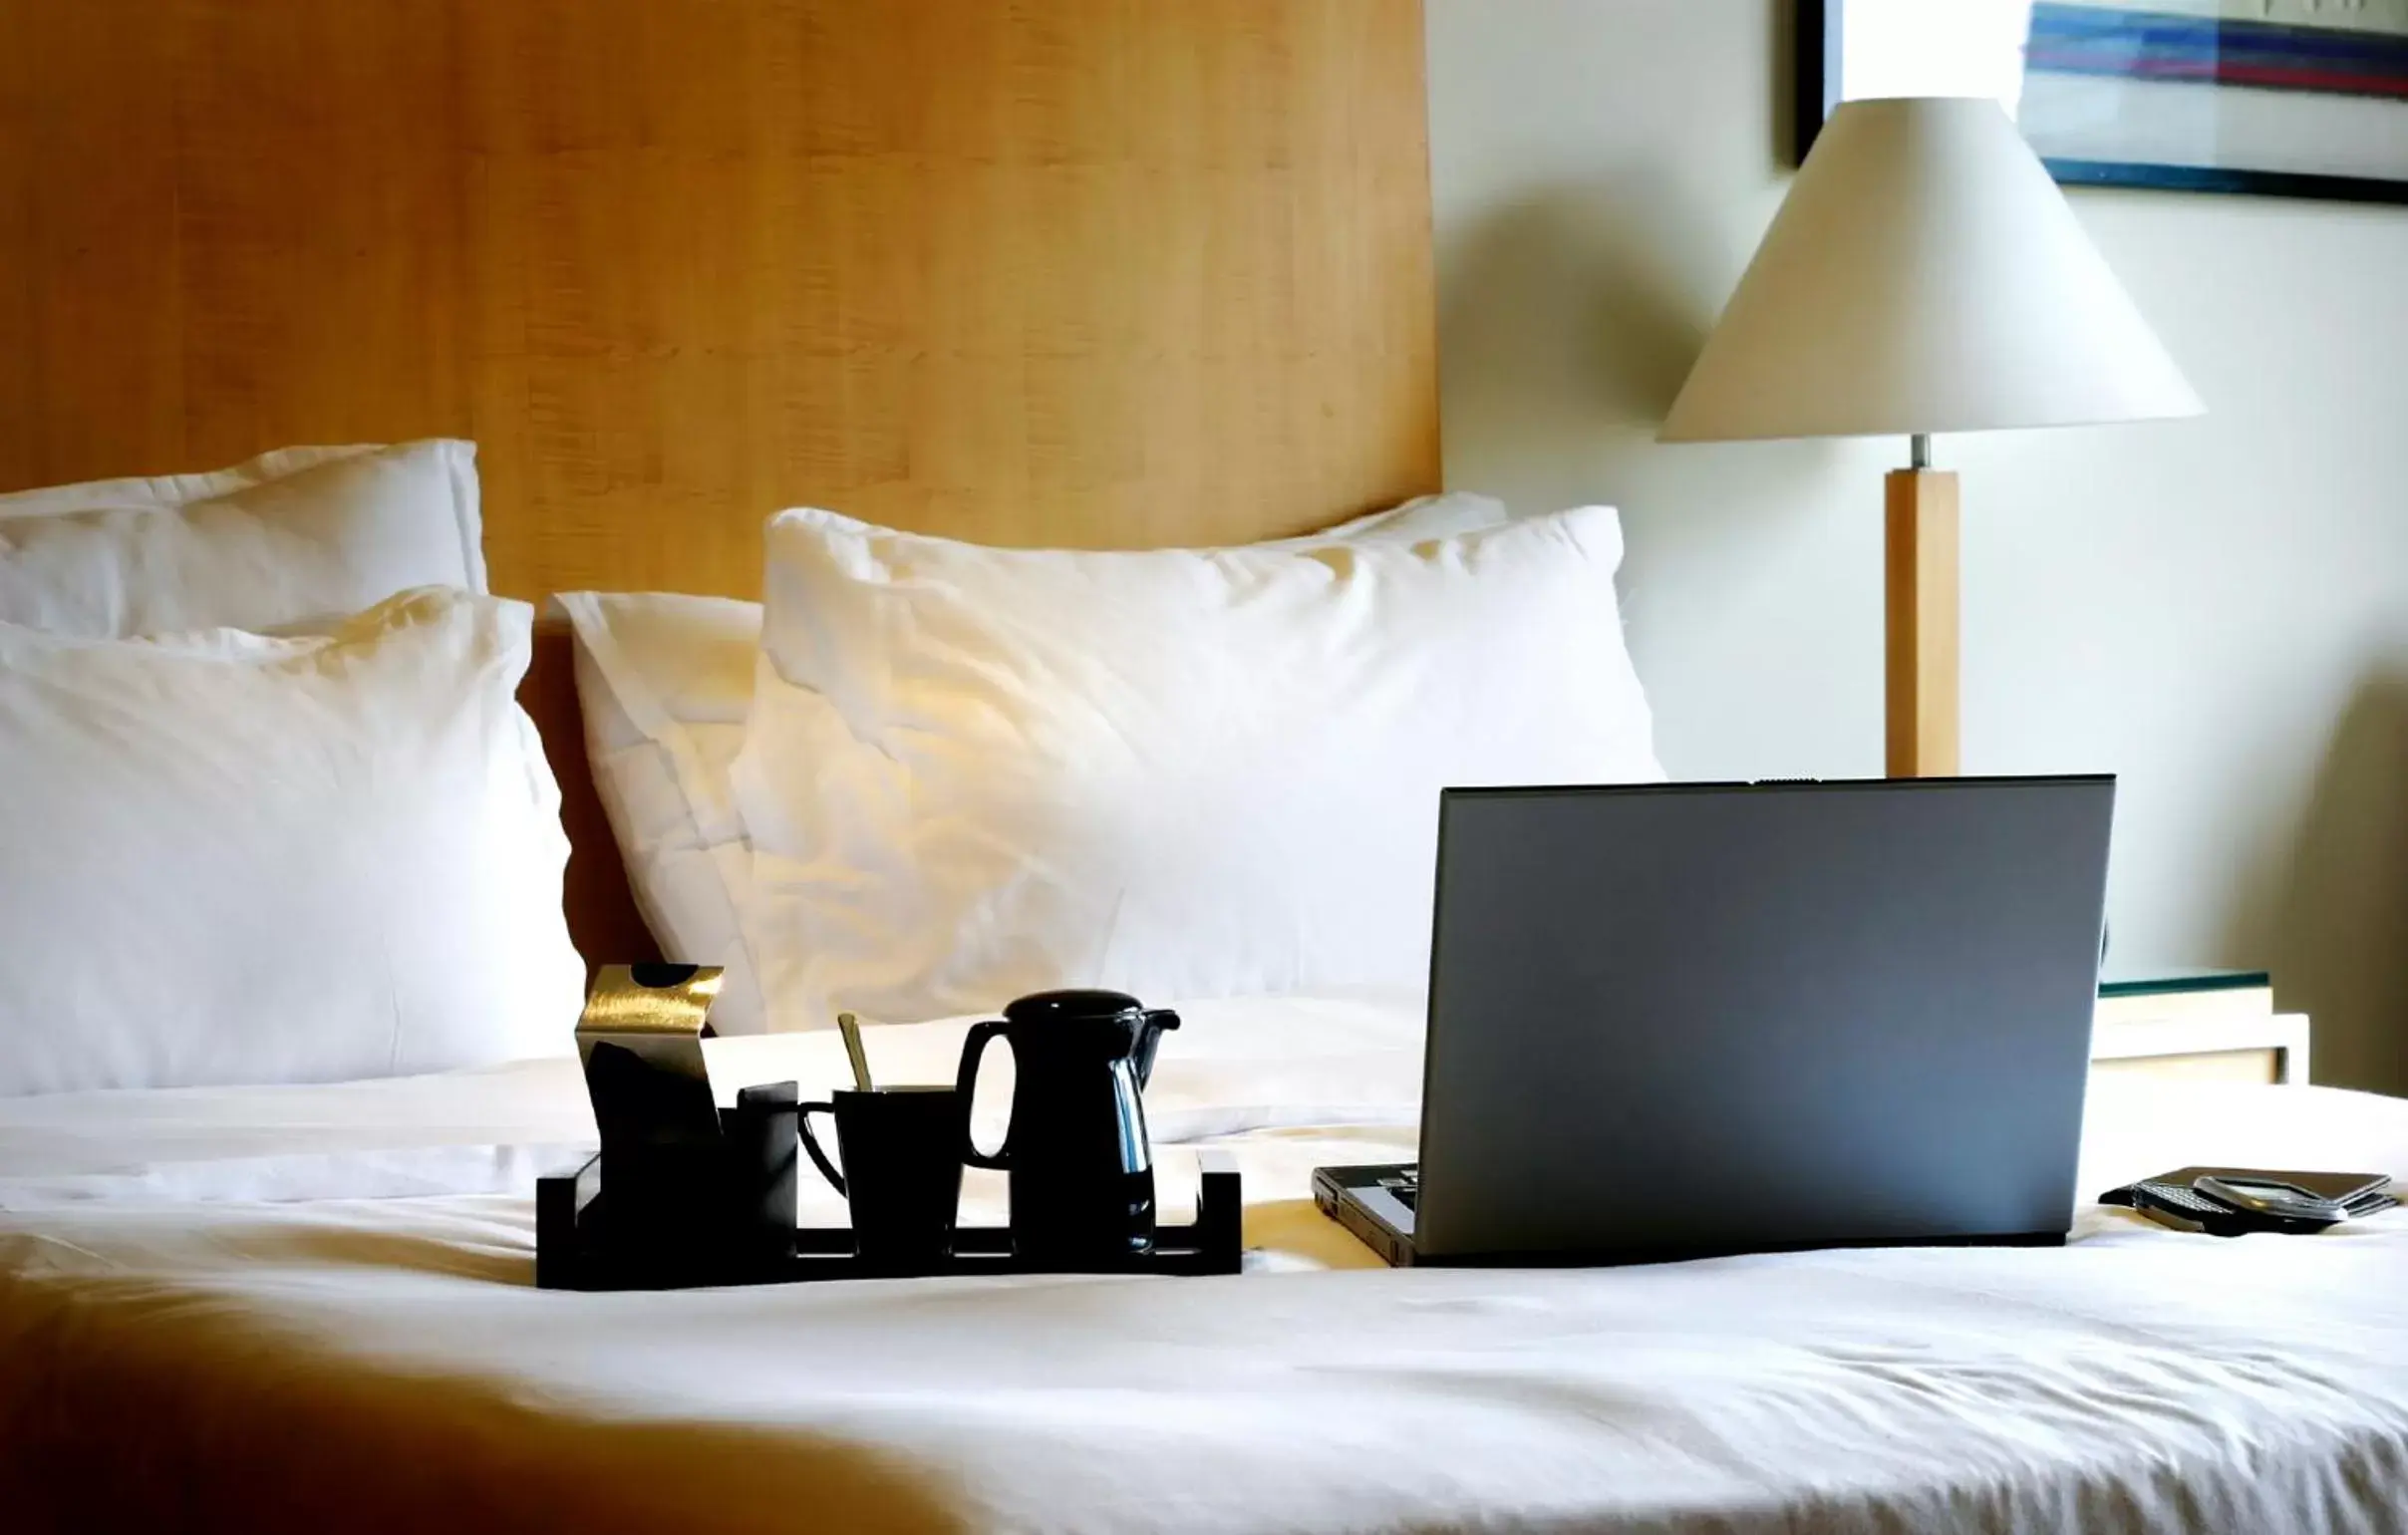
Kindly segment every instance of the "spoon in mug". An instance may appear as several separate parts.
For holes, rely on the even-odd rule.
[[[853,1013],[845,1012],[838,1015],[837,1022],[851,1070],[856,1089],[865,1092],[873,1090],[872,1083],[857,1018]]]

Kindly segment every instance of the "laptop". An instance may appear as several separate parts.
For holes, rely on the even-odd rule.
[[[1449,789],[1442,794],[1419,1163],[1316,1170],[1317,1202],[1391,1263],[1597,1264],[1858,1244],[2061,1244],[2070,1228],[2099,962],[2114,778],[2097,776]]]

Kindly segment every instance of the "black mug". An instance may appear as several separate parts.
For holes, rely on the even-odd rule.
[[[803,1148],[832,1186],[847,1199],[858,1256],[878,1264],[932,1265],[949,1256],[958,1209],[962,1171],[960,1149],[967,1130],[966,1100],[951,1086],[930,1085],[834,1091],[833,1100],[801,1104],[798,1117]],[[809,1119],[818,1112],[833,1115],[843,1170],[833,1166],[812,1134]]]

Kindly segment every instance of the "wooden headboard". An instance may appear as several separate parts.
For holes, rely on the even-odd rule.
[[[0,6],[0,487],[218,465],[281,444],[463,436],[478,441],[494,588],[531,599],[578,587],[756,593],[761,518],[779,506],[816,502],[890,524],[996,542],[1119,546],[1231,541],[1294,532],[1436,487],[1439,478],[1421,6],[1413,0],[81,0]],[[631,908],[589,789],[562,645],[549,637],[527,691],[571,800],[572,912],[588,956],[629,953]]]

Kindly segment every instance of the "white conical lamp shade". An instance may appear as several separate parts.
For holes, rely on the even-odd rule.
[[[1845,104],[1827,124],[1671,410],[1660,438],[1686,441],[1918,434],[2114,422],[2201,414],[2204,406],[2120,286],[2035,154],[1995,103],[1976,99],[1879,99]]]

